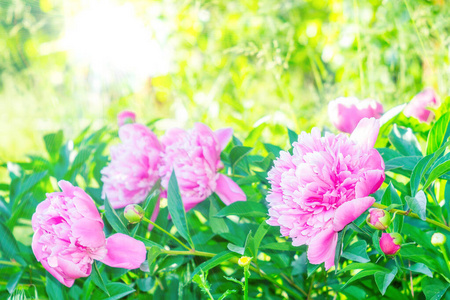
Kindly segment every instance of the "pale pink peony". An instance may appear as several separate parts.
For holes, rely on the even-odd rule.
[[[111,147],[111,163],[101,171],[102,175],[103,187],[103,197],[107,197],[114,209],[125,207],[129,204],[136,204],[145,200],[149,192],[152,188],[159,178],[160,156],[161,146],[156,136],[152,131],[142,124],[135,123],[133,124],[126,124],[119,129],[119,136],[122,142],[121,144]]]
[[[342,132],[352,133],[361,119],[365,118],[380,118],[383,112],[383,108],[382,104],[372,99],[359,100],[355,97],[340,97],[328,103],[328,112],[330,120],[335,127]]]
[[[196,123],[194,128],[189,131],[176,128],[168,130],[161,140],[163,148],[162,157],[162,164],[160,170],[160,174],[162,178],[162,186],[167,189],[170,177],[174,169],[176,175],[185,210],[189,210],[207,198],[214,192],[218,195],[225,204],[228,205],[236,201],[245,201],[246,197],[244,193],[238,185],[231,179],[225,175],[217,172],[223,168],[223,164],[220,160],[220,154],[227,144],[232,136],[232,128],[218,130],[214,132],[207,126],[201,123]]]
[[[126,124],[130,123],[134,123],[136,119],[136,116],[134,112],[128,111],[121,111],[117,116],[117,120],[119,128],[120,127]]]
[[[267,197],[270,206],[269,213],[270,219],[266,222],[273,226],[280,226],[281,235],[292,237],[294,246],[309,245],[307,254],[309,261],[313,264],[325,263],[326,270],[333,266],[338,232],[357,218],[373,204],[375,199],[367,196],[375,192],[380,186],[384,180],[384,163],[379,153],[373,147],[377,137],[380,125],[378,119],[362,119],[351,136],[343,134],[335,135],[328,133],[322,138],[319,128],[313,128],[310,135],[302,131],[297,142],[293,143],[293,155],[284,151],[280,152],[280,157],[274,162],[274,166],[268,174],[268,179],[271,184],[271,189]]]
[[[435,91],[431,88],[426,88],[412,99],[405,108],[403,112],[406,117],[413,117],[417,119],[421,122],[430,122],[434,117],[434,113],[427,108],[438,108],[440,105],[440,101],[438,96]]]
[[[146,249],[143,243],[123,234],[117,233],[106,239],[103,230],[104,224],[96,207],[91,197],[86,194],[81,188],[77,187],[66,181],[60,181],[59,185],[63,192],[48,193],[46,199],[38,205],[32,217],[32,225],[34,232],[32,243],[32,248],[37,260],[42,263],[43,267],[59,281],[70,288],[77,278],[90,276],[93,260],[98,260],[112,267],[131,269],[138,268],[146,258]]]

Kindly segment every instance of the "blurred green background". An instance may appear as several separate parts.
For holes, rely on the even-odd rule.
[[[308,130],[315,125],[332,127],[327,118],[326,103],[340,96],[370,97],[381,101],[386,109],[408,101],[424,87],[432,86],[442,98],[449,94],[449,6],[447,1],[377,0],[284,1],[266,0],[189,1],[164,0],[160,1],[124,1],[0,0],[0,163],[12,160],[26,160],[26,155],[44,152],[43,134],[63,129],[66,137],[73,138],[90,122],[95,129],[107,124],[114,128],[116,114],[123,109],[135,110],[143,123],[156,118],[164,118],[156,123],[157,132],[172,126],[190,126],[199,120],[215,128],[232,125],[238,137],[245,139],[252,129],[257,128],[246,142],[253,146],[262,132],[262,140],[283,146],[287,146],[286,125],[295,131]]]

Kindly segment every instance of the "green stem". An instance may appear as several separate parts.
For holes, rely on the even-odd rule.
[[[248,265],[244,267],[244,276],[245,280],[244,287],[244,300],[248,300],[248,278],[250,274],[249,269],[250,265]]]
[[[156,228],[163,232],[176,241],[182,246],[189,251],[192,251],[192,249],[187,246],[177,238],[167,231],[152,221],[148,219],[145,217],[144,216],[142,220],[152,225]]]
[[[421,219],[417,214],[409,212],[410,211],[405,211],[394,209],[390,209],[389,212],[407,216],[418,219]],[[450,227],[431,219],[427,218],[424,221],[428,223],[432,224],[450,232]],[[383,209],[387,208],[387,206],[381,204],[375,203],[372,206],[376,208]]]
[[[195,250],[183,251],[169,250],[161,249],[161,252],[170,255],[190,255],[208,257],[213,257],[217,254],[205,252]]]

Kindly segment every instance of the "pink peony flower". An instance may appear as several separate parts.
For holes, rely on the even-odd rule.
[[[380,118],[383,112],[383,108],[382,104],[372,99],[359,100],[355,97],[341,97],[331,101],[328,105],[328,111],[329,117],[333,125],[340,131],[348,133],[352,133],[361,119],[365,118]]]
[[[111,147],[111,163],[101,171],[102,175],[103,187],[103,197],[107,196],[113,208],[122,208],[129,204],[136,204],[144,201],[147,195],[159,178],[160,156],[161,146],[155,134],[142,124],[135,123],[133,124],[127,124],[119,128],[119,136],[122,142],[121,144]]]
[[[413,117],[417,119],[421,122],[431,122],[434,116],[433,112],[426,108],[438,108],[440,105],[440,101],[438,96],[432,88],[426,88],[412,99],[405,108],[403,112],[406,117]]]
[[[134,112],[128,111],[121,111],[117,116],[117,120],[119,128],[120,127],[126,124],[130,123],[134,123],[136,119],[136,116]]]
[[[309,245],[307,254],[309,261],[313,264],[325,263],[326,270],[333,266],[338,232],[357,218],[373,204],[375,199],[367,196],[379,188],[384,180],[384,163],[379,153],[373,147],[377,137],[380,125],[378,119],[362,119],[351,136],[343,134],[335,135],[327,133],[322,138],[319,128],[313,128],[310,135],[302,131],[297,142],[293,143],[293,154],[284,151],[280,152],[280,156],[274,163],[274,167],[268,172],[268,179],[271,184],[271,189],[267,197],[270,207],[268,224],[280,227],[281,234],[292,238],[294,246]]]
[[[223,164],[220,160],[220,153],[225,147],[232,136],[232,128],[222,129],[214,132],[207,126],[201,123],[196,123],[194,128],[189,131],[175,128],[168,130],[161,140],[163,148],[160,172],[162,179],[162,186],[167,189],[169,180],[173,170],[175,170],[180,191],[186,212],[192,208],[215,192],[227,206],[236,201],[245,201],[246,197],[244,193],[238,185],[231,179],[225,175],[217,172],[223,168]]]
[[[146,258],[146,249],[143,243],[123,234],[117,233],[106,239],[103,230],[104,224],[96,207],[91,197],[86,194],[81,188],[77,187],[66,181],[60,181],[59,185],[63,192],[48,193],[46,199],[38,205],[32,217],[32,225],[34,232],[32,243],[32,249],[38,261],[42,263],[43,267],[59,281],[70,288],[77,278],[90,276],[93,261],[98,260],[113,267],[132,269],[138,268]]]
[[[400,250],[403,240],[400,234],[398,233],[382,233],[382,236],[379,241],[381,250],[387,255],[394,255]]]

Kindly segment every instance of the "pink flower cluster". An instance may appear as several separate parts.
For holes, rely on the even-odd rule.
[[[103,196],[107,196],[113,208],[122,208],[130,204],[136,204],[144,201],[152,187],[159,180],[160,157],[162,148],[156,135],[144,125],[136,123],[122,125],[119,130],[119,137],[123,143],[111,147],[111,163],[101,171],[102,175],[103,187]]]
[[[32,243],[32,249],[38,261],[42,263],[43,267],[59,281],[70,288],[77,278],[90,276],[93,260],[98,260],[109,266],[120,268],[133,269],[138,268],[146,260],[146,248],[144,244],[127,235],[118,233],[106,238],[103,230],[104,224],[96,207],[91,197],[86,194],[81,188],[77,187],[66,181],[60,181],[59,185],[63,192],[47,193],[47,198],[37,206],[36,212],[32,215],[32,225],[34,232]]]
[[[196,123],[193,129],[188,131],[176,128],[168,130],[159,143],[155,134],[143,125],[135,123],[122,125],[119,130],[119,136],[122,143],[111,148],[111,163],[102,170],[103,194],[110,201],[113,208],[122,208],[129,204],[135,204],[144,201],[148,193],[160,177],[162,187],[167,189],[171,173],[175,171],[185,209],[189,210],[212,194],[216,192],[224,203],[228,205],[236,201],[245,201],[246,197],[241,188],[231,179],[218,171],[224,167],[220,159],[220,154],[232,137],[232,129],[228,128],[219,130],[214,132],[204,124]],[[166,191],[162,191],[162,196],[166,196]]]
[[[281,235],[292,238],[294,246],[309,245],[307,254],[309,261],[313,264],[325,263],[326,270],[334,265],[334,261],[338,232],[361,215],[375,202],[374,198],[368,196],[379,188],[384,180],[384,163],[379,153],[373,148],[379,131],[379,121],[372,118],[361,120],[350,137],[344,134],[334,135],[327,132],[323,138],[318,128],[313,128],[310,134],[303,132],[299,137],[298,142],[293,143],[293,154],[282,151],[268,175],[271,186],[267,200],[270,206],[269,213],[270,219],[266,222],[273,226],[280,226]]]

